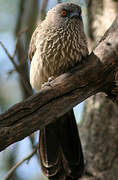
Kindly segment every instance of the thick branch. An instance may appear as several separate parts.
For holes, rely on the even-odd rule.
[[[80,65],[68,72],[60,76],[55,80],[51,82],[51,86],[46,87],[37,94],[20,103],[17,104],[5,112],[0,116],[0,150],[4,149],[11,144],[20,140],[21,140],[35,131],[42,128],[48,124],[54,121],[68,111],[73,107],[92,95],[93,95],[101,91],[107,91],[109,94],[114,84],[114,74],[118,65],[118,32],[118,17],[117,17],[110,29],[106,33],[102,40],[91,55]]]

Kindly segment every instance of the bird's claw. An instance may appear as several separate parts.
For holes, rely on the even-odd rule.
[[[54,80],[54,77],[52,76],[48,78],[48,81],[43,84],[42,83],[42,88],[43,88],[47,86],[51,86],[50,82]]]

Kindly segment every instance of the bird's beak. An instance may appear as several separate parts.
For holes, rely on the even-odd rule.
[[[80,18],[80,16],[79,12],[73,12],[70,14],[70,18],[72,18],[77,17],[75,18]]]

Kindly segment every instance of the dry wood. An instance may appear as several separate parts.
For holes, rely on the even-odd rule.
[[[95,49],[88,57],[81,65],[79,65],[70,71],[60,76],[56,79],[50,83],[50,86],[44,88],[37,94],[15,105],[2,114],[0,116],[0,151],[4,150],[8,146],[13,143],[21,140],[35,131],[42,128],[48,124],[54,121],[68,111],[73,107],[86,99],[91,96],[101,91],[106,92],[110,94],[113,87],[115,86],[114,81],[115,72],[118,67],[118,17],[117,17],[111,27],[106,33],[99,44]]]

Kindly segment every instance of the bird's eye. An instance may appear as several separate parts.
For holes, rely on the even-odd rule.
[[[67,15],[67,11],[66,10],[62,10],[61,13],[61,14],[63,17]]]

